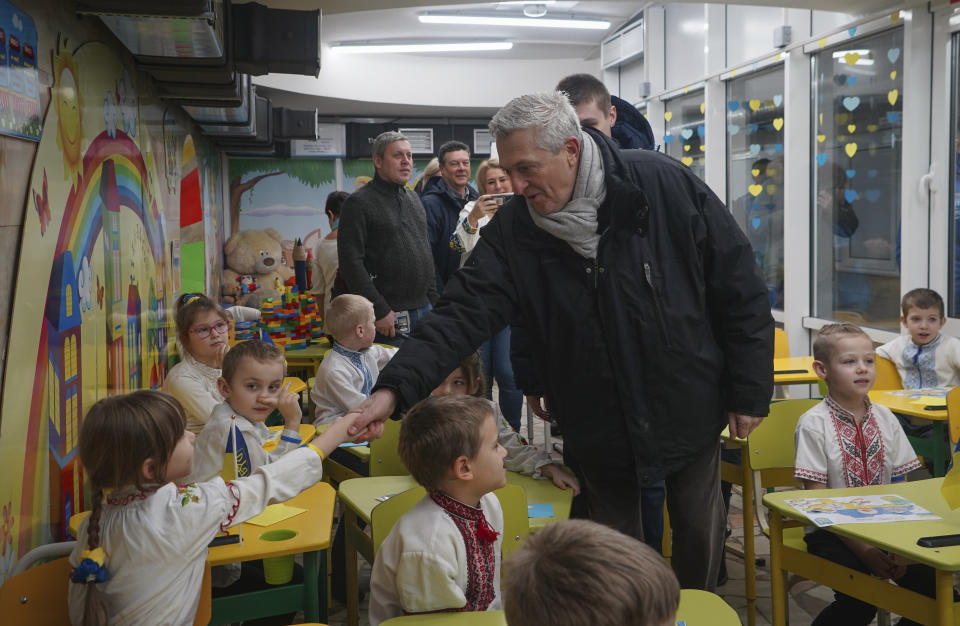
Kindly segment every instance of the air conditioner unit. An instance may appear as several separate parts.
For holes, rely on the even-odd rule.
[[[317,109],[309,110],[295,110],[276,106],[273,110],[274,122],[274,133],[277,138],[292,139],[316,140],[318,136],[318,114]]]
[[[188,105],[182,106],[186,113],[198,124],[241,125],[248,125],[251,120],[252,104],[255,98],[255,89],[248,75],[242,75],[243,88],[241,105],[234,107],[220,106],[214,105],[206,106]]]
[[[253,75],[263,75],[269,73],[283,73],[318,76],[320,68],[321,10],[307,11],[272,9],[257,3],[233,4],[234,59],[238,70]]]
[[[256,96],[254,100],[254,106],[251,114],[252,128],[226,125],[201,125],[202,130],[214,141],[222,147],[237,146],[264,146],[273,144],[273,137],[272,110],[270,102],[267,98]]]
[[[250,77],[244,74],[237,74],[237,79],[231,84],[226,85],[164,82],[159,81],[155,82],[156,89],[161,98],[173,101],[183,106],[212,107],[220,108],[241,107],[249,88]]]

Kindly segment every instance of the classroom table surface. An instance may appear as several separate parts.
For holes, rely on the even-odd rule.
[[[765,494],[762,500],[766,506],[787,518],[802,521],[808,521],[804,515],[785,502],[787,499],[805,497],[823,498],[862,495],[898,495],[940,516],[943,519],[897,522],[850,524],[840,524],[829,527],[830,531],[840,535],[860,540],[875,546],[941,570],[960,571],[960,546],[927,548],[916,545],[920,537],[960,534],[960,509],[952,511],[940,492],[943,478],[932,478],[925,480],[855,488],[817,490],[813,492],[807,491],[781,491]]]
[[[811,355],[801,357],[793,357],[775,358],[773,362],[774,380],[774,384],[804,384],[817,383],[820,379],[813,370],[812,366],[814,359]]]
[[[432,626],[436,625],[461,626],[507,626],[504,610],[495,611],[483,611],[427,614],[411,615],[392,618],[381,623],[382,626]]]
[[[309,443],[317,433],[316,428],[311,424],[300,424],[299,429],[302,444],[303,443]],[[263,448],[268,451],[269,451],[276,447],[278,441],[284,427],[282,425],[269,427],[269,430],[277,435],[264,443]]]
[[[690,589],[682,589],[680,593],[680,600],[676,616],[676,622],[688,626],[739,626],[741,622],[737,612],[718,595],[706,591]]]
[[[913,398],[903,395],[904,390],[875,390],[869,392],[870,401],[882,405],[894,412],[934,421],[946,421],[948,417],[945,397],[936,404],[916,403]],[[928,406],[938,408],[927,409]]]

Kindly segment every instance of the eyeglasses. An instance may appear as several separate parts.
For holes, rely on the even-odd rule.
[[[221,321],[212,326],[203,325],[190,329],[189,332],[204,340],[209,337],[211,333],[215,331],[218,334],[222,334],[227,331],[229,325],[227,322]]]

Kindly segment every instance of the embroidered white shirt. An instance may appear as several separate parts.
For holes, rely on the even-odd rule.
[[[325,355],[317,370],[314,386],[311,391],[311,400],[315,403],[314,425],[332,424],[368,397],[362,393],[364,378],[362,373],[346,356],[332,350]],[[380,371],[389,361],[398,349],[374,344],[369,348],[360,352],[362,360],[375,385]]]
[[[897,369],[905,388],[919,388],[960,386],[960,339],[941,333],[939,343],[927,358],[921,346],[920,359],[924,361],[916,363],[904,354],[906,347],[915,347],[909,334],[904,335],[876,349],[877,355],[892,361]],[[913,385],[910,381],[917,381]]]

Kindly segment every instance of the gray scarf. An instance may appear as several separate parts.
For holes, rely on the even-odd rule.
[[[596,258],[600,235],[597,231],[597,219],[598,208],[604,201],[606,192],[604,180],[602,160],[599,149],[591,137],[581,131],[580,140],[581,147],[576,182],[571,199],[560,211],[547,215],[539,215],[527,201],[528,211],[535,224],[543,230],[568,243],[575,252],[585,258],[592,259]]]

